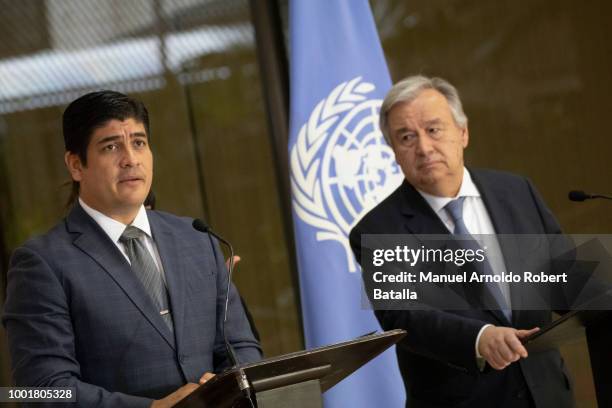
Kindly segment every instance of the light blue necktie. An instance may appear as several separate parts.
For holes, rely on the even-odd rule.
[[[475,247],[480,248],[476,240],[472,237],[463,220],[463,205],[466,197],[464,196],[451,201],[444,207],[451,217],[455,225],[453,233],[455,235],[464,236],[470,240]],[[498,284],[494,282],[487,282],[486,285],[490,291],[506,318],[511,322],[512,312],[507,303]],[[492,269],[487,259],[485,258],[484,262],[481,263],[486,274],[494,275]],[[470,243],[465,244],[470,245]]]

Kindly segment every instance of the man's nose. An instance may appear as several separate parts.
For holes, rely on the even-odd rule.
[[[433,142],[431,138],[424,132],[419,132],[417,140],[416,149],[417,154],[426,156],[433,151]]]
[[[137,165],[138,163],[138,158],[133,148],[129,144],[124,148],[123,152],[121,164],[122,167],[132,167]]]

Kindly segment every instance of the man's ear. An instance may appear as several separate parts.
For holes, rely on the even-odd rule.
[[[77,182],[81,181],[82,177],[82,168],[84,167],[78,154],[67,151],[64,158],[66,166],[71,175],[72,179]]]
[[[468,146],[469,140],[469,133],[467,125],[466,125],[464,129],[462,131],[462,140],[463,148],[465,148]]]

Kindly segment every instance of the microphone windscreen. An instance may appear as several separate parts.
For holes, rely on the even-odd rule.
[[[199,231],[204,233],[208,233],[210,228],[203,220],[199,219],[194,219],[192,223],[193,228]]]
[[[587,194],[583,191],[580,191],[574,190],[568,193],[568,196],[569,200],[574,201],[583,201],[591,197]]]

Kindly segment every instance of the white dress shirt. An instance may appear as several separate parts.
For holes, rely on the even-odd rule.
[[[102,229],[121,252],[128,262],[131,264],[124,246],[119,240],[127,226],[120,222],[111,218],[89,206],[79,197],[79,203],[86,213],[91,216],[94,220]],[[165,276],[163,267],[156,244],[153,240],[147,214],[143,204],[131,225],[138,228],[145,233],[145,245],[165,280]]]
[[[452,234],[455,227],[453,219],[444,207],[451,201],[461,197],[465,197],[463,207],[463,221],[468,230],[479,243],[481,247],[486,249],[486,256],[494,272],[498,274],[506,270],[503,255],[498,241],[495,235],[496,233],[492,222],[485,205],[477,188],[472,179],[468,170],[464,168],[462,183],[458,194],[454,197],[441,197],[432,195],[417,189],[417,190]],[[499,286],[508,306],[511,308],[511,300],[509,286],[507,283],[500,283]],[[477,358],[482,359],[478,350],[478,343],[483,332],[486,327],[491,326],[491,324],[486,324],[481,329],[476,337],[475,348]]]

